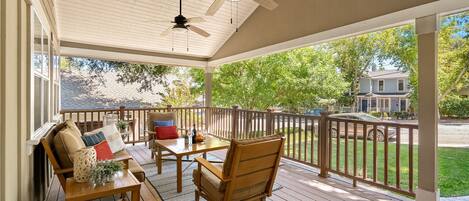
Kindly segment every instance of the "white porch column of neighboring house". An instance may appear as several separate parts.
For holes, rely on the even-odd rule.
[[[438,49],[437,41],[438,37],[438,16],[436,14],[416,19],[416,30],[418,37],[418,64],[419,70],[418,74],[419,90],[419,107],[418,112],[419,134],[419,138],[418,164],[419,168],[418,173],[418,188],[416,194],[417,201],[432,201],[439,200],[439,191],[437,187],[437,158],[438,136],[438,96],[437,73],[438,59],[437,55]]]

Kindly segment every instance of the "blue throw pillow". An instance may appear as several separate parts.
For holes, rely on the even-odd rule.
[[[157,120],[153,122],[154,124],[154,126],[159,126],[157,127],[162,126],[174,126],[174,122],[173,120],[163,121],[162,121]]]
[[[99,131],[101,132],[99,132],[95,134],[89,135],[85,135],[81,136],[82,139],[84,143],[87,147],[92,146],[93,146],[100,143],[106,139],[103,132]]]

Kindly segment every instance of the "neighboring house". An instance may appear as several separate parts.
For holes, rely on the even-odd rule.
[[[357,97],[356,106],[358,112],[370,112],[374,111],[379,112],[397,112],[408,111],[410,103],[409,98],[410,87],[408,78],[410,74],[395,70],[384,70],[380,71],[376,71],[370,72],[360,80],[359,93]]]

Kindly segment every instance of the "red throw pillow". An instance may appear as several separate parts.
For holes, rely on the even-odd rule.
[[[155,127],[156,134],[156,138],[160,140],[169,139],[175,139],[179,137],[177,131],[176,126],[159,126]]]
[[[113,159],[113,155],[109,145],[107,141],[105,140],[96,145],[94,147],[95,150],[97,155],[97,159],[98,161],[107,160]]]

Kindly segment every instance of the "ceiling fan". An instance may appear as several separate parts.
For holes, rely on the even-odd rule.
[[[207,16],[213,16],[221,7],[224,4],[225,0],[214,0],[210,7],[209,8],[206,13]],[[258,3],[261,6],[269,10],[271,10],[275,9],[278,5],[274,0],[252,0]],[[229,0],[236,2],[240,0]]]
[[[194,32],[204,37],[209,37],[210,35],[209,33],[200,28],[191,24],[196,23],[206,22],[205,21],[205,19],[201,17],[197,17],[187,18],[186,17],[182,15],[182,0],[180,0],[179,11],[179,15],[174,18],[174,21],[170,21],[170,23],[174,23],[175,24],[171,26],[160,34],[162,36],[166,36],[173,31],[185,31],[189,30]]]

